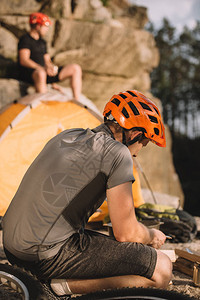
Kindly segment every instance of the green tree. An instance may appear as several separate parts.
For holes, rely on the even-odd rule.
[[[200,131],[198,122],[200,117],[200,70],[199,58],[200,48],[200,22],[197,22],[196,26],[192,31],[185,26],[182,32],[178,35],[175,28],[170,23],[167,19],[163,19],[162,27],[156,30],[153,24],[150,24],[148,29],[152,32],[155,38],[157,46],[160,52],[160,65],[152,73],[152,93],[162,100],[163,107],[164,121],[168,124],[171,130],[172,134],[178,133],[194,138],[200,136]]]

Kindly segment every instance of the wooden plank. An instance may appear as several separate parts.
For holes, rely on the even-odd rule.
[[[193,254],[183,250],[177,249],[175,249],[176,256],[177,254],[178,256],[186,259],[193,262],[200,262],[200,255],[193,253]]]
[[[192,277],[193,276],[193,272],[194,262],[192,262],[188,260],[181,257],[179,257],[173,265],[174,270],[176,270],[188,275]]]

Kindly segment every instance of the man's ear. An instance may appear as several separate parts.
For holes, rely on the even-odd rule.
[[[139,138],[139,136],[144,134],[143,133],[142,131],[136,131],[138,130],[134,131],[131,131],[130,136],[131,140],[132,140],[138,136]]]
[[[35,28],[37,29],[35,30],[39,30],[41,27],[41,25],[37,23]]]

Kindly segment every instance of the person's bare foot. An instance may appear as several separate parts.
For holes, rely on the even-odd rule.
[[[64,91],[62,87],[55,83],[52,83],[52,88],[58,91],[64,95],[65,95]]]

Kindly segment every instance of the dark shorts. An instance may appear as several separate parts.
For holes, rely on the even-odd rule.
[[[8,260],[13,264],[19,265],[20,261],[23,266],[29,269],[41,280],[48,280],[54,278],[77,279],[84,279],[101,278],[126,275],[139,275],[148,278],[152,277],[155,267],[157,259],[157,251],[153,248],[139,243],[119,242],[113,238],[90,230],[85,230],[84,234],[77,233],[71,236],[61,248],[59,252],[54,257],[34,263],[26,263],[18,260],[11,261],[11,257],[9,257],[9,253],[6,253]]]
[[[35,69],[23,67],[20,67],[19,70],[19,79],[22,81],[32,84],[34,84],[34,82],[32,76],[32,75],[35,70]],[[58,68],[58,72],[56,76],[48,76],[47,74],[47,84],[50,83],[59,82],[59,74],[63,67],[62,66]]]

